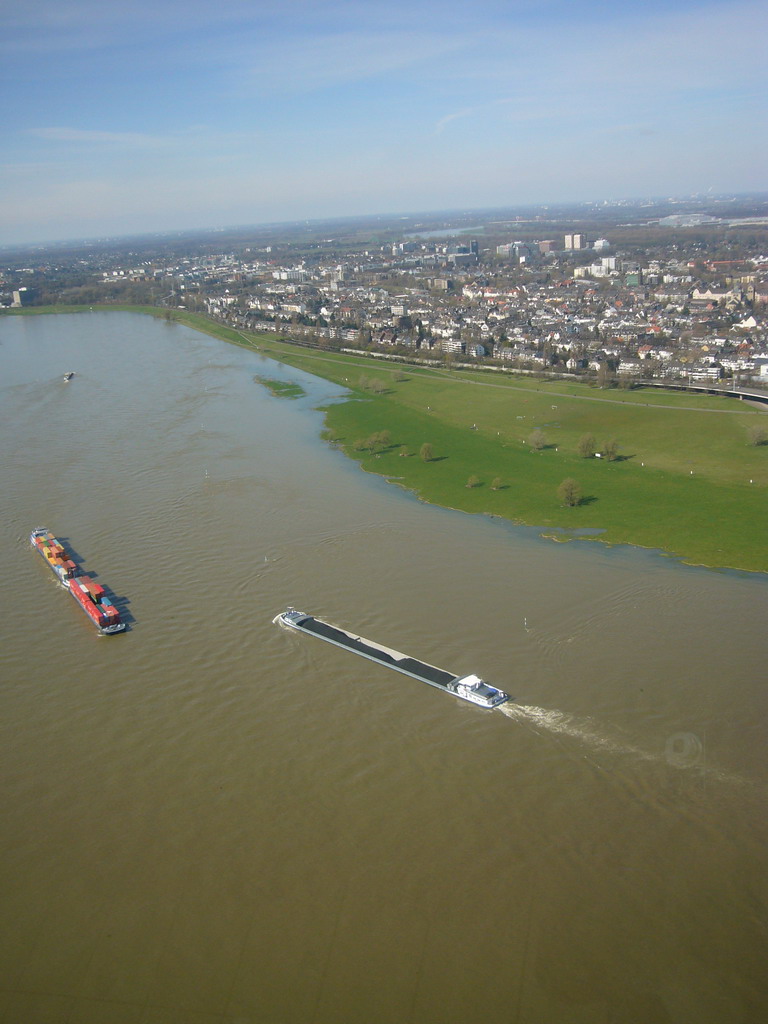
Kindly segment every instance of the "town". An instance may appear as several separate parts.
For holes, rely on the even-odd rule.
[[[272,333],[285,340],[326,348],[530,373],[563,374],[592,378],[602,385],[630,387],[638,379],[768,387],[768,204],[764,199],[727,198],[641,204],[588,204],[555,213],[544,208],[508,211],[280,226],[217,235],[114,241],[68,248],[60,246],[3,256],[0,302],[3,306],[126,304],[163,307],[169,319],[184,311],[203,314],[241,330]]]

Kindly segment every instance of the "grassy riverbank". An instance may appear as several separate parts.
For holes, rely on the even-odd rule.
[[[610,544],[625,543],[661,549],[694,564],[768,572],[768,540],[765,525],[768,502],[768,446],[748,444],[749,427],[768,421],[766,414],[729,398],[647,390],[604,390],[577,383],[551,382],[483,373],[409,367],[366,358],[304,349],[214,323],[203,316],[173,311],[176,321],[341,384],[350,390],[350,400],[325,409],[327,434],[366,470],[383,475],[429,502],[474,513],[489,514],[543,528],[544,532],[565,540],[579,530]],[[599,448],[613,439],[619,444],[616,460],[579,457],[579,439],[592,433]],[[557,493],[563,479],[574,478],[580,486],[583,501],[574,507],[563,507]],[[541,450],[533,448],[530,437],[538,429],[544,436]],[[165,312],[143,307],[120,308],[165,317]],[[424,444],[431,445],[433,457],[427,462],[419,455]]]
[[[544,532],[565,540],[579,530],[605,542],[660,548],[690,563],[768,572],[768,543],[764,527],[768,505],[768,446],[748,444],[748,429],[767,415],[726,397],[689,395],[676,392],[603,390],[585,385],[514,378],[498,380],[497,375],[404,367],[362,358],[307,351],[262,338],[258,344],[263,353],[350,388],[351,400],[326,409],[327,433],[366,470],[386,476],[429,502],[474,513],[489,514],[544,528]],[[619,446],[616,460],[579,457],[579,439],[590,432],[599,446],[615,438]],[[565,477],[578,481],[584,499],[575,507],[563,507],[557,493]],[[529,442],[536,429],[544,434],[544,447],[537,452]],[[426,463],[419,455],[423,444],[430,444],[434,457]],[[385,431],[387,443],[374,442]]]

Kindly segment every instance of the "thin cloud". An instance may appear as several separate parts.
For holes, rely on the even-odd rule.
[[[139,133],[118,132],[82,129],[60,126],[62,127],[47,127],[27,129],[26,134],[48,141],[77,144],[116,145],[135,147],[139,146],[143,147],[160,146],[166,144],[168,140],[160,137]]]
[[[452,122],[471,116],[478,108],[466,108],[446,115],[439,119],[434,128],[434,135],[442,134],[446,126]]]
[[[659,134],[659,129],[644,123],[629,124],[618,124],[610,126],[605,129],[605,134],[612,135],[625,135],[650,136]]]
[[[410,68],[418,69],[426,63],[453,55],[466,46],[466,37],[432,32],[421,34],[404,31],[376,32],[351,31],[324,34],[301,39],[294,39],[287,51],[261,55],[244,77],[244,84],[274,92],[276,77],[280,84],[281,91],[291,93],[312,91],[403,72]]]
[[[494,117],[496,130],[500,130],[503,124],[522,124],[532,122],[550,121],[565,117],[574,112],[569,103],[561,102],[555,105],[543,100],[541,96],[520,95],[515,97],[504,97],[470,107],[464,108],[444,116],[437,121],[434,128],[434,135],[440,135],[449,124],[469,117],[480,118],[490,114]]]

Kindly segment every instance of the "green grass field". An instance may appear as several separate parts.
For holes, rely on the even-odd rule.
[[[328,434],[366,470],[385,476],[429,502],[473,513],[490,514],[541,528],[564,540],[577,531],[602,531],[591,535],[604,542],[658,548],[694,564],[767,572],[768,446],[747,444],[747,429],[768,415],[730,398],[643,389],[626,391],[485,374],[405,367],[358,357],[307,351],[261,338],[258,347],[266,354],[350,388],[351,400],[325,409]],[[614,438],[620,445],[616,461],[580,458],[577,451],[580,437],[591,432],[599,445]],[[578,481],[584,498],[577,507],[562,506],[557,491],[565,477]],[[391,443],[379,452],[358,451],[355,444],[386,429]],[[527,441],[537,428],[545,435],[545,448],[535,452]],[[418,456],[423,443],[431,444],[435,459],[426,463]],[[384,389],[379,395],[369,388],[374,380]],[[478,485],[466,486],[473,476]]]
[[[590,536],[611,544],[625,543],[663,550],[689,563],[768,572],[768,445],[748,445],[747,428],[768,421],[768,414],[730,398],[641,389],[628,391],[483,373],[409,367],[374,359],[306,349],[219,325],[202,316],[178,312],[179,322],[348,387],[351,400],[325,409],[327,435],[366,470],[386,477],[428,502],[473,513],[487,514],[538,527],[564,540],[577,531],[601,531]],[[593,433],[598,446],[615,438],[620,456],[614,461],[581,458],[576,451],[580,437]],[[584,498],[576,507],[564,507],[556,493],[565,477],[577,480]],[[373,450],[359,450],[359,443],[386,430],[391,441]],[[527,442],[536,429],[544,433],[545,447],[537,452]],[[432,445],[434,458],[427,463],[418,455],[423,444]]]

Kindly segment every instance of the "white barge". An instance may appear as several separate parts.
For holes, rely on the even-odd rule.
[[[311,615],[289,608],[284,612],[279,614],[273,621],[279,624],[314,636],[380,664],[412,677],[481,707],[491,709],[511,699],[504,691],[490,685],[475,675],[458,676],[330,624]]]

